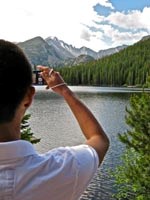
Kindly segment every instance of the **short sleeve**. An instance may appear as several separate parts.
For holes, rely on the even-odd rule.
[[[74,195],[75,199],[79,198],[83,192],[84,192],[91,181],[98,168],[99,163],[99,159],[96,151],[91,147],[87,145],[80,145],[78,146],[70,147],[74,155],[77,162],[78,170],[76,183],[74,191]]]

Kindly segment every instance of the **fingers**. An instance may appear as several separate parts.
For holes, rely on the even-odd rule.
[[[38,65],[36,68],[41,71],[48,71],[50,68],[46,66],[44,66]]]
[[[47,78],[52,76],[50,75],[56,75],[56,74],[60,75],[59,72],[54,71],[54,69],[46,66],[43,66],[39,65],[38,64],[37,69],[41,71],[41,76],[42,74],[43,78]]]
[[[54,69],[46,66],[44,66],[38,65],[36,68],[41,71],[41,74],[44,79],[48,79],[46,78],[50,77],[54,70],[52,70]]]
[[[54,71],[52,67],[49,72],[49,75],[50,77],[53,72]]]
[[[45,73],[46,75],[46,73],[50,76],[54,70],[52,70],[54,69],[46,66],[37,65],[39,66],[35,67],[42,72],[41,74]]]
[[[41,73],[40,73],[42,77],[43,77],[47,84],[46,89],[52,88],[50,89],[52,89],[62,85],[66,84],[61,76],[59,72],[53,70],[55,69],[51,68],[50,68],[46,66],[43,66],[39,65],[38,67],[37,65],[37,69],[41,71]]]

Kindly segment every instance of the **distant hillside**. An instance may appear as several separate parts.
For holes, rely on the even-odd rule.
[[[70,45],[61,40],[60,40],[55,37],[48,37],[48,38],[44,40],[44,39],[40,37],[36,37],[31,39],[24,42],[18,43],[18,44],[23,50],[29,59],[33,66],[41,64],[51,66],[61,66],[70,65],[70,66],[74,65],[79,64],[82,62],[86,62],[90,60],[101,58],[120,51],[121,50],[127,47],[125,45],[118,47],[105,50],[101,50],[98,52],[96,52],[86,47],[77,48]]]
[[[146,36],[145,36],[140,40],[143,41],[149,39],[150,39],[150,35]]]
[[[121,86],[126,85],[135,86],[140,86],[146,83],[146,80],[149,75],[150,77],[150,36],[147,36],[143,38],[138,42],[133,45],[126,48],[119,52],[109,56],[101,58],[101,59],[78,65],[71,68],[70,67],[66,67],[59,69],[61,73],[65,79],[66,82],[73,85],[91,85],[114,86]]]
[[[39,37],[35,37],[35,38],[28,40],[24,42],[18,44],[23,50],[29,59],[32,64],[35,65],[43,64],[44,65],[51,65],[49,64],[56,66],[62,59],[55,49],[52,45],[48,45],[48,44],[43,38]]]
[[[53,37],[49,37],[45,40],[49,45],[53,45],[55,47],[56,51],[59,51],[62,56],[65,60],[71,58],[76,58],[82,55],[85,55],[93,57],[94,59],[103,58],[101,57],[107,56],[120,51],[121,50],[127,47],[127,45],[124,45],[117,47],[104,50],[99,50],[101,51],[96,52],[93,50],[89,48],[85,47],[77,48],[64,42],[64,41],[57,39],[59,38]]]
[[[111,55],[120,51],[128,47],[127,45],[121,45],[123,46],[119,46],[115,48],[112,48],[104,50],[100,50],[97,54],[98,59]]]

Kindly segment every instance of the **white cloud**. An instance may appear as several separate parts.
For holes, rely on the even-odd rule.
[[[122,32],[114,28],[110,25],[107,25],[103,27],[104,35],[106,37],[110,38],[112,42],[112,45],[113,47],[123,45],[121,44],[125,44],[129,45],[136,42],[142,38],[143,36],[147,35],[147,32],[143,31],[136,32],[134,33],[130,31]]]
[[[142,35],[146,33],[140,30],[139,33],[134,34],[126,32],[122,33],[117,29],[111,26],[114,25],[124,28],[128,28],[131,27],[135,29],[140,28],[145,28],[148,32],[150,29],[149,18],[150,8],[144,8],[142,12],[138,11],[134,11],[127,14],[117,12],[111,13],[111,15],[106,18],[104,16],[100,16],[94,11],[93,6],[99,4],[106,7],[113,9],[113,6],[109,0],[62,0],[64,1],[56,0],[4,0],[0,0],[0,37],[12,41],[21,41],[38,36],[45,38],[49,36],[55,36],[64,41],[77,47],[86,46],[95,50],[98,50],[108,48],[118,43],[124,43],[124,37],[126,41],[133,41],[131,36],[141,37],[137,35]],[[109,37],[113,43],[111,45],[107,43],[107,40],[103,41],[105,37]],[[110,23],[106,25],[101,23],[105,23],[107,18],[107,20]],[[95,29],[90,29],[87,27],[94,27]]]
[[[88,32],[89,31],[84,29],[81,33],[81,39],[83,39],[87,41],[90,41],[91,36],[92,35]]]
[[[150,20],[149,22],[150,16],[150,8],[146,7],[141,11],[136,10],[128,12],[127,14],[119,12],[113,12],[107,17],[101,17],[100,21],[95,21],[95,25],[92,26],[92,29],[96,28],[94,29],[97,31],[97,35],[101,33],[101,40],[105,40],[107,45],[107,41],[109,40],[109,45],[111,46],[104,45],[108,48],[113,47],[124,44],[128,44],[129,45],[134,43],[141,39],[144,36],[150,34]]]
[[[86,1],[74,0],[62,0],[64,1],[56,0],[21,0],[23,1],[17,0],[10,1],[6,0],[1,2],[0,3],[0,17],[1,31],[0,36],[12,40],[18,41],[29,38],[39,35],[46,37],[50,35],[55,35],[65,40],[66,39],[71,42],[77,43],[76,41],[80,36],[83,29],[83,24],[92,24],[92,19],[94,18],[98,19],[98,15],[93,11],[92,7],[97,1],[94,0],[93,3],[87,3]]]
[[[128,12],[127,14],[119,12],[115,12],[109,15],[106,19],[107,20],[108,20],[110,24],[113,24],[118,26],[122,28],[129,29],[148,29],[146,30],[150,31],[150,20],[149,22],[150,16],[150,7],[145,7],[143,10],[143,11],[136,10]]]
[[[114,9],[113,5],[112,4],[109,0],[100,0],[98,3],[103,6],[108,7],[112,9]]]

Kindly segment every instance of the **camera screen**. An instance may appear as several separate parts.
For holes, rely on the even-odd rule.
[[[40,73],[41,73],[41,71],[35,70],[34,69],[32,76],[33,80],[33,84],[36,85],[45,85],[45,82]]]

